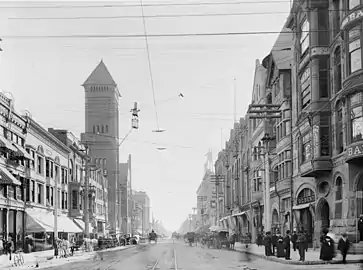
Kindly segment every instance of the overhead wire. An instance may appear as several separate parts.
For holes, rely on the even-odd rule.
[[[247,16],[266,15],[289,14],[294,14],[297,12],[285,11],[263,11],[261,12],[241,12],[219,13],[196,13],[166,14],[144,15],[146,16],[132,15],[105,16],[89,16],[55,17],[9,17],[6,19],[13,20],[84,20],[82,19],[89,20],[104,20],[127,19],[135,19],[146,18],[150,19],[154,18],[171,18],[194,17],[218,17],[241,16]],[[329,9],[328,12],[341,11],[348,11],[345,9]],[[312,12],[311,10],[306,12]]]
[[[155,112],[157,128],[157,130],[160,130],[159,123],[158,109],[157,108],[155,93],[155,86],[151,61],[149,45],[147,33],[146,21],[144,15],[143,0],[140,0],[142,16],[143,26],[145,37],[145,39],[148,63],[150,79],[151,83],[152,95]]]
[[[232,5],[255,4],[272,4],[289,3],[289,0],[278,0],[268,1],[258,0],[254,1],[249,0],[245,1],[223,2],[205,2],[175,3],[152,3],[142,5],[149,8],[157,7],[188,6],[211,6]],[[140,7],[140,4],[133,4],[113,4],[91,5],[63,5],[37,6],[33,5],[31,6],[17,5],[9,6],[3,5],[5,6],[0,6],[0,8],[15,9],[73,9],[80,8],[78,9],[87,8],[118,8],[116,7],[125,8],[131,8]]]
[[[202,33],[204,32],[196,33],[180,33],[158,34],[107,34],[103,35],[99,34],[88,34],[52,35],[2,35],[2,39],[100,39],[123,38],[145,38],[146,35],[148,38],[177,37],[195,37],[218,36],[237,36],[260,35],[283,34],[290,34],[306,32],[311,33],[330,32],[330,30],[320,30],[298,31],[294,31],[253,31],[231,32],[218,32]]]

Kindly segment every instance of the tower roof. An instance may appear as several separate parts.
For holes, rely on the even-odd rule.
[[[84,82],[83,86],[88,85],[110,85],[117,86],[116,82],[113,79],[111,75],[103,61],[102,59],[99,64],[97,66],[92,72],[85,82]]]

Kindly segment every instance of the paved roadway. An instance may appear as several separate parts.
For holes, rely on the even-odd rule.
[[[341,269],[350,269],[355,270],[359,269],[359,265],[347,265],[343,267],[342,265],[318,265],[314,266],[304,265],[287,265],[264,260],[259,258],[251,258],[252,261],[247,262],[243,253],[232,251],[210,249],[192,246],[192,247],[182,241],[163,240],[157,244],[145,245],[141,245],[137,247],[125,250],[104,252],[103,261],[98,258],[91,260],[86,260],[69,263],[62,265],[47,267],[44,265],[43,269],[71,270],[116,270],[120,269],[141,270],[237,270],[250,269],[267,270],[274,269],[279,270],[320,269],[332,269],[336,270]]]

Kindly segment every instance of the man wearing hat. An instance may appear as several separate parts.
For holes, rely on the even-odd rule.
[[[346,262],[346,258],[348,251],[350,247],[350,242],[347,237],[347,233],[343,232],[345,233],[342,233],[342,237],[340,239],[338,243],[338,251],[339,249],[341,253],[343,258],[342,262],[345,264]]]
[[[358,229],[360,234],[359,241],[363,241],[363,214],[360,214],[358,222]]]

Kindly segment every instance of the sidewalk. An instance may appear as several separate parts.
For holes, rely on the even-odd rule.
[[[69,262],[83,260],[94,257],[96,253],[95,251],[90,252],[76,251],[75,250],[74,255],[66,258],[60,258],[56,259],[54,256],[54,250],[43,251],[30,253],[23,253],[24,261],[24,265],[16,267],[12,265],[13,263],[8,261],[8,256],[4,255],[0,256],[0,270],[18,269],[16,270],[22,269],[26,269],[30,268],[35,267],[37,262],[38,262],[40,269],[44,266],[48,267],[53,266],[62,265]],[[127,245],[129,246],[111,248],[100,251],[101,252],[107,252],[121,250],[136,247],[136,245]]]
[[[237,243],[236,241],[235,246],[235,251],[245,252],[252,255],[268,260],[285,264],[307,265],[330,264],[334,264],[341,263],[342,258],[340,253],[338,251],[336,257],[331,262],[327,262],[319,260],[320,253],[320,249],[312,250],[314,249],[309,249],[305,254],[305,262],[298,261],[300,257],[298,251],[295,252],[291,247],[291,260],[285,260],[285,258],[278,258],[275,256],[265,256],[264,246],[259,247],[255,244],[249,244],[249,248],[246,248],[245,244]],[[347,263],[363,263],[362,254],[355,255],[347,254]]]

